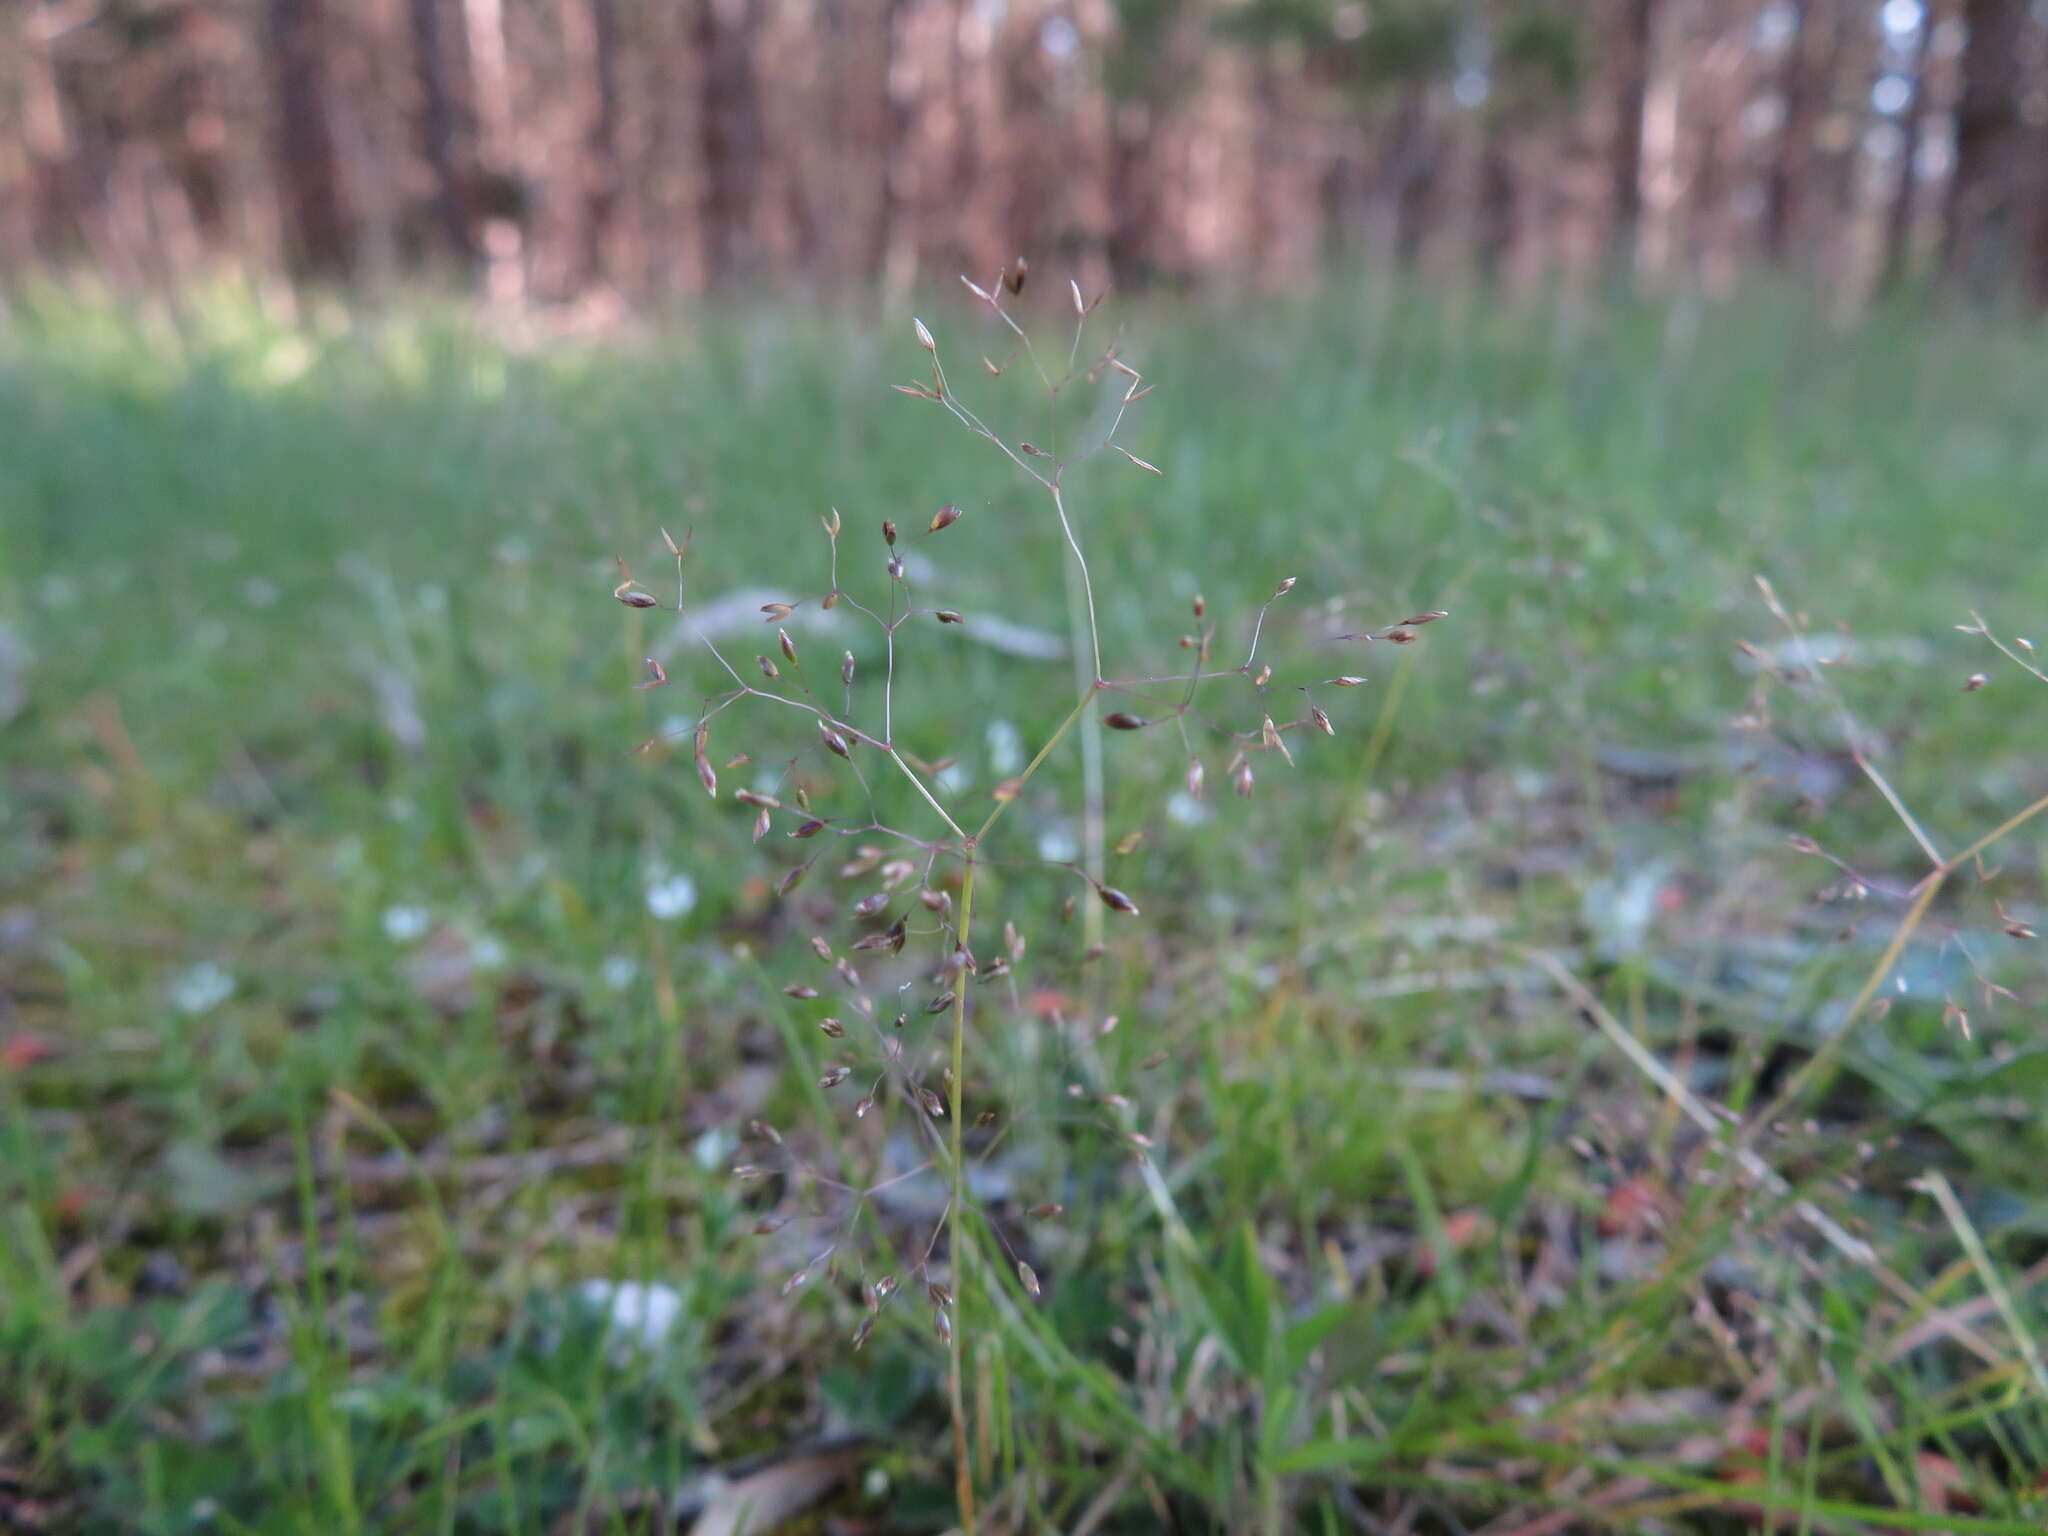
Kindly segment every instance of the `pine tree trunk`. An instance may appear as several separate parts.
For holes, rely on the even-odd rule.
[[[286,264],[294,277],[303,281],[346,277],[352,265],[351,224],[343,195],[339,160],[329,117],[325,30],[322,0],[267,0],[268,52],[277,116],[275,155]]]
[[[409,0],[408,7],[415,79],[419,93],[419,143],[433,179],[432,207],[449,252],[466,264],[474,259],[475,251],[455,155],[455,123],[442,30],[440,0]]]
[[[1615,271],[1623,276],[1634,271],[1643,209],[1642,187],[1645,107],[1647,101],[1652,50],[1655,0],[1621,0],[1621,15],[1615,28],[1615,79],[1610,260]]]
[[[752,55],[757,19],[757,0],[696,0],[698,67],[700,71],[700,150],[703,179],[702,221],[707,282],[719,287],[747,279],[754,272],[756,253],[754,226],[755,194],[762,138],[758,85]]]
[[[1954,164],[1944,215],[1943,268],[1951,280],[1985,280],[2012,266],[2017,255],[2014,225],[2024,193],[2026,127],[2021,107],[2027,0],[1964,0],[1967,39],[1960,62],[1960,91],[1956,107]]]

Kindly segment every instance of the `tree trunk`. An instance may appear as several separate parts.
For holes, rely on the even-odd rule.
[[[1413,83],[1404,89],[1390,129],[1384,176],[1392,195],[1393,245],[1397,264],[1404,269],[1414,268],[1426,241],[1436,152],[1429,133],[1427,87]]]
[[[1655,0],[1621,0],[1621,15],[1615,31],[1615,80],[1610,249],[1611,266],[1620,275],[1634,272],[1643,209],[1642,186],[1645,111],[1651,63]]]
[[[267,0],[268,52],[277,113],[275,155],[286,264],[295,278],[305,280],[345,277],[352,265],[351,226],[342,190],[340,166],[328,112],[323,0]]]
[[[1771,166],[1766,180],[1762,227],[1763,249],[1769,262],[1783,264],[1790,252],[1801,185],[1811,158],[1819,103],[1809,39],[1816,29],[1810,26],[1811,0],[1794,0],[1790,8],[1791,25],[1778,84],[1782,116]]]
[[[1507,141],[1510,125],[1495,113],[1485,128],[1478,169],[1477,248],[1478,269],[1483,282],[1496,283],[1512,251],[1517,229],[1516,179]]]
[[[586,283],[604,281],[609,275],[621,193],[619,53],[619,24],[617,0],[587,0],[589,72],[592,95],[584,136],[583,218],[581,232],[581,275]]]
[[[1925,0],[1908,67],[1909,96],[1900,114],[1900,139],[1894,186],[1886,214],[1882,285],[1886,290],[1896,288],[1910,273],[1916,212],[1918,169],[1923,124],[1927,66],[1935,20],[1931,4]]]
[[[2023,197],[2026,127],[2021,108],[2027,0],[1965,0],[1963,12],[1968,34],[1960,62],[1960,89],[1955,111],[1955,153],[1944,218],[1943,268],[1951,280],[1983,279],[2010,265],[2016,255],[2013,225]]]
[[[408,0],[415,77],[419,94],[419,142],[433,180],[433,210],[449,252],[466,264],[474,259],[475,251],[455,155],[455,123],[441,24],[440,0]]]
[[[758,0],[696,0],[697,47],[700,76],[700,152],[703,178],[702,221],[707,281],[718,287],[749,277],[756,265],[754,217],[762,132],[758,86],[752,54],[758,19]]]

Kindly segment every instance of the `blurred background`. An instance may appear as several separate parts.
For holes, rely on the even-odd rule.
[[[2048,5],[1998,0],[0,0],[0,1533],[758,1532],[740,1509],[797,1511],[801,1536],[956,1530],[945,1356],[925,1285],[953,1274],[916,1086],[945,1084],[936,1033],[891,1067],[848,1021],[929,982],[939,931],[867,829],[935,825],[893,773],[858,783],[795,710],[717,715],[706,796],[688,742],[729,681],[677,614],[667,533],[688,542],[685,596],[746,677],[816,678],[870,730],[894,664],[888,730],[962,814],[982,815],[1076,700],[1070,561],[1043,488],[916,387],[934,365],[1003,442],[1065,454],[1063,508],[1088,551],[1111,676],[1175,675],[1200,624],[1226,667],[1259,635],[1273,686],[1222,678],[1199,706],[1245,739],[1154,726],[1105,733],[1099,801],[1074,732],[1006,811],[975,907],[984,960],[1007,922],[1029,943],[975,994],[964,1085],[987,1266],[957,1304],[987,1533],[1722,1536],[2048,1530],[2048,756]],[[842,990],[809,941],[852,945],[877,898],[929,929]],[[886,611],[889,519],[914,600],[967,616],[879,633],[818,602],[831,583]],[[1143,917],[1107,916],[1074,881],[1099,804],[1106,875]],[[2000,833],[1922,902],[1932,861]],[[737,790],[790,796],[761,832]],[[792,782],[844,843],[797,822]],[[659,605],[621,606],[619,560]]]
[[[1751,267],[1806,273],[1846,298],[1941,274],[2048,295],[2048,20],[2024,0],[1008,0],[10,0],[0,97],[0,268],[88,263],[121,286],[166,290],[209,268],[381,286],[417,277],[481,283],[500,300],[643,302],[710,290],[849,290],[879,283],[900,302],[921,277],[990,276],[1020,253],[1098,288],[1226,282],[1281,289],[1364,264],[1538,285],[1619,269],[1725,289]]]

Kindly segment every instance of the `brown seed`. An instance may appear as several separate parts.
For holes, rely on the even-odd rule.
[[[934,1015],[941,1013],[952,1007],[956,1000],[958,994],[953,990],[948,989],[935,996],[926,1006],[925,1013]]]
[[[885,519],[882,524],[882,533],[887,545],[893,547],[897,539],[897,527],[893,520]]]
[[[1282,580],[1276,587],[1274,596],[1278,597],[1286,594],[1296,585],[1298,578],[1291,576]]]
[[[1006,803],[1015,799],[1021,791],[1024,781],[1020,776],[1004,780],[991,790],[991,797],[999,802]]]
[[[1972,675],[1965,681],[1962,692],[1974,692],[1986,686],[1990,680],[1987,674],[1977,673]]]
[[[1053,456],[1047,451],[1027,442],[1019,444],[1019,451],[1027,456],[1042,457],[1049,457]]]
[[[863,1097],[855,1106],[856,1119],[862,1118],[874,1108],[874,1101],[872,1097]]]
[[[935,1329],[942,1345],[950,1348],[953,1341],[953,1326],[949,1314],[942,1310],[935,1310],[934,1319]]]
[[[946,1112],[945,1103],[933,1090],[920,1088],[919,1095],[921,1102],[928,1115],[933,1118],[943,1118]]]
[[[781,801],[772,795],[768,795],[746,788],[741,788],[734,791],[733,798],[740,803],[761,808],[778,810],[783,808]]]
[[[715,772],[700,749],[694,758],[697,775],[708,794],[715,798],[717,794],[717,781]]]
[[[1029,270],[1027,261],[1021,255],[1010,268],[1005,271],[1002,281],[1012,295],[1021,295],[1028,277]]]
[[[808,839],[824,828],[827,824],[823,819],[813,818],[804,822],[789,834],[792,838]]]
[[[840,1038],[844,1036],[845,1029],[842,1023],[835,1017],[827,1017],[819,1021],[819,1029],[829,1038]]]
[[[1105,714],[1102,718],[1102,724],[1107,728],[1124,731],[1134,731],[1144,728],[1148,722],[1142,717],[1123,711],[1118,711]]]
[[[1326,680],[1329,684],[1341,687],[1356,687],[1365,683],[1368,679],[1364,676],[1352,675],[1344,675]]]
[[[778,637],[779,646],[786,659],[792,664],[798,664],[798,658],[796,648],[786,630],[778,630]]]
[[[952,904],[952,899],[948,893],[925,888],[918,892],[920,902],[931,912],[942,915],[950,911]]]
[[[959,625],[965,622],[963,615],[956,611],[942,609],[935,612],[935,616],[940,623]]]
[[[828,941],[820,935],[813,935],[810,939],[810,944],[814,951],[821,960],[830,963],[836,958]]]
[[[975,1122],[976,1128],[987,1128],[994,1125],[998,1118],[997,1111],[984,1111],[977,1115]]]
[[[840,594],[836,589],[825,594],[821,601],[821,608],[826,611],[830,611],[836,608]]]
[[[803,984],[791,984],[783,988],[785,995],[797,1000],[813,1000],[821,996],[817,989]]]
[[[791,869],[778,884],[777,895],[785,898],[800,884],[811,868],[811,862],[807,862]]]
[[[1413,642],[1416,638],[1412,631],[1402,628],[1396,628],[1387,632],[1384,638],[1390,642],[1399,645],[1404,645]]]
[[[775,623],[787,618],[794,610],[793,605],[777,602],[772,602],[761,606],[760,611],[766,616],[764,622]]]
[[[888,899],[887,892],[876,892],[862,899],[854,905],[853,912],[857,918],[867,918],[881,911],[886,906]]]
[[[1206,602],[1202,595],[1198,594],[1193,598],[1192,607],[1193,614],[1198,620],[1206,616]]]
[[[770,812],[764,808],[758,811],[755,821],[752,835],[753,841],[757,842],[767,834],[771,827],[771,821]]]
[[[1402,621],[1405,626],[1420,626],[1448,616],[1448,610],[1430,610]]]
[[[649,674],[647,680],[635,685],[635,691],[645,691],[665,685],[668,681],[665,669],[660,662],[651,657],[644,659]]]
[[[830,1089],[844,1082],[851,1074],[851,1068],[844,1066],[832,1066],[819,1079],[820,1087]]]
[[[1335,733],[1333,725],[1327,713],[1319,707],[1311,705],[1309,713],[1313,722],[1325,735],[1334,737]]]
[[[957,506],[949,504],[941,507],[933,517],[928,528],[928,533],[936,533],[958,521],[962,514]]]
[[[821,720],[819,727],[823,745],[829,750],[842,758],[851,758],[847,740],[828,724]]]
[[[1205,787],[1205,767],[1198,758],[1190,761],[1185,780],[1186,793],[1193,799],[1199,799],[1203,796]]]
[[[1113,887],[1102,885],[1097,887],[1097,893],[1103,904],[1111,910],[1122,914],[1135,916],[1139,914],[1139,907],[1128,895]]]
[[[955,1303],[955,1298],[949,1287],[941,1282],[932,1281],[927,1284],[927,1294],[934,1306],[942,1308],[952,1308]]]
[[[855,673],[855,659],[852,651],[846,651],[843,657],[841,667],[842,685],[851,686]]]
[[[1020,1259],[1017,1263],[1017,1272],[1020,1280],[1029,1295],[1034,1298],[1041,1296],[1041,1286],[1037,1275],[1031,1265]]]
[[[1237,763],[1233,779],[1233,786],[1236,793],[1242,797],[1248,797],[1254,792],[1254,774],[1248,761],[1241,759]]]
[[[638,609],[647,609],[659,606],[658,600],[649,594],[634,589],[614,593],[619,601],[630,607]]]
[[[1063,1206],[1058,1203],[1044,1203],[1030,1209],[1028,1213],[1033,1219],[1044,1220],[1058,1218],[1063,1212]]]
[[[757,664],[764,677],[771,682],[779,680],[779,669],[771,659],[764,655],[757,655]]]

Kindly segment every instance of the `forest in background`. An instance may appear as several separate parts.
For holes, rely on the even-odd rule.
[[[1416,268],[1431,276],[1535,286],[1619,272],[1722,289],[1750,269],[1786,269],[1858,299],[1904,281],[2048,298],[2048,9],[2021,0],[802,0],[9,0],[0,35],[0,273],[8,283],[88,267],[126,291],[169,291],[218,271],[370,288],[417,280],[472,286],[504,303],[634,305],[713,290],[826,291],[991,275],[1021,254],[1090,284],[1303,286],[1330,272]]]

